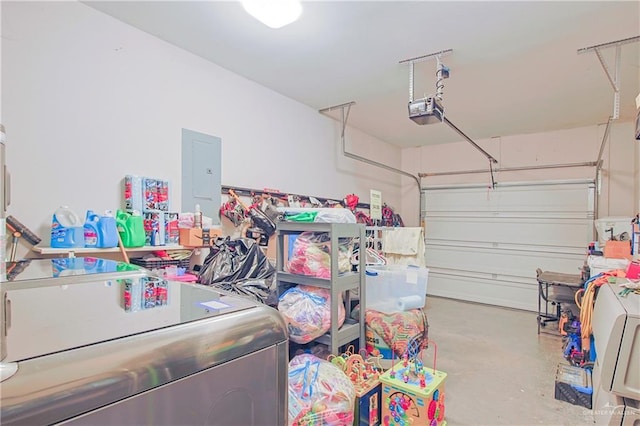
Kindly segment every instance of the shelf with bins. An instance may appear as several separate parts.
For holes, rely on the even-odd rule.
[[[278,222],[277,229],[276,275],[279,296],[289,287],[300,284],[324,288],[330,290],[331,300],[330,313],[331,317],[330,330],[324,335],[314,340],[327,345],[332,354],[338,354],[339,348],[358,339],[360,349],[365,347],[365,325],[362,314],[358,320],[351,319],[351,307],[352,291],[357,289],[361,305],[360,312],[365,312],[364,302],[365,298],[365,256],[359,256],[358,270],[340,273],[338,258],[340,240],[347,238],[364,241],[365,227],[359,224],[329,223],[310,223]],[[327,279],[287,272],[285,268],[288,257],[285,251],[288,247],[288,236],[300,234],[304,232],[329,233],[331,279]],[[342,300],[341,293],[344,297],[346,316],[344,324],[340,327],[338,321],[338,303]]]

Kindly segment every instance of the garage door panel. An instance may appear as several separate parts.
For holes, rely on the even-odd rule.
[[[537,283],[534,275],[537,268],[558,272],[578,274],[584,260],[587,243],[593,239],[594,183],[589,181],[513,183],[507,187],[499,186],[494,190],[480,187],[426,188],[423,213],[426,224],[426,263],[430,270],[428,294],[537,311]]]
[[[426,215],[426,235],[427,243],[434,240],[445,240],[502,243],[525,242],[531,245],[537,245],[567,247],[586,247],[585,243],[592,230],[592,221],[584,219],[541,219],[529,218],[525,219],[509,218],[480,218],[434,217]]]
[[[429,246],[434,246],[476,249],[493,249],[497,248],[502,249],[506,249],[514,251],[524,251],[531,252],[535,257],[538,253],[569,254],[578,255],[584,257],[585,251],[585,247],[580,246],[576,248],[565,247],[538,246],[525,243],[520,244],[516,243],[507,243],[497,244],[493,242],[475,242],[467,241],[463,242],[447,240],[428,240]]]
[[[429,217],[434,218],[444,218],[455,217],[468,219],[469,218],[479,218],[483,217],[490,218],[503,218],[532,219],[544,219],[544,218],[557,220],[572,219],[583,219],[590,220],[594,218],[590,217],[585,217],[574,212],[555,212],[541,211],[515,212],[493,211],[475,211],[470,209],[463,211],[449,211],[429,212]]]
[[[436,276],[441,275],[445,275],[449,277],[464,281],[469,279],[484,280],[490,280],[497,285],[508,286],[514,284],[519,284],[525,286],[533,286],[537,283],[533,275],[526,276],[513,276],[501,274],[496,274],[478,271],[470,271],[457,268],[452,268],[430,267],[428,271],[436,273]]]
[[[569,254],[553,252],[538,252],[514,249],[507,247],[501,249],[428,245],[426,252],[429,268],[440,268],[465,271],[470,274],[481,273],[498,276],[507,276],[513,279],[520,277],[527,277],[535,280],[536,269],[543,265],[548,270],[565,273],[578,273],[576,265],[581,265],[584,259],[584,254]]]
[[[493,212],[498,210],[505,213],[512,212],[565,212],[583,213],[592,209],[593,197],[582,188],[570,184],[544,185],[526,185],[507,187],[500,187],[498,191],[487,188],[469,188],[438,190],[429,191],[429,198],[425,199],[427,211],[433,213],[451,211]],[[552,190],[553,196],[549,196]],[[557,203],[560,199],[563,203]]]
[[[504,212],[530,212],[534,211],[547,212],[560,212],[564,213],[569,212],[582,213],[588,210],[589,204],[591,202],[589,194],[585,192],[583,188],[578,188],[572,185],[561,185],[552,187],[546,186],[514,187],[508,187],[501,191],[496,202],[500,210]],[[562,199],[562,203],[558,203],[558,199]],[[553,196],[549,196],[552,190]]]
[[[468,277],[464,278],[436,272],[430,270],[428,289],[428,295],[453,298],[455,299],[489,304],[533,311],[537,311],[537,286],[518,283],[506,283],[490,279]]]

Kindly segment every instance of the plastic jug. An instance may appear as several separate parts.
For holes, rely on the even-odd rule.
[[[116,216],[117,228],[123,243],[123,247],[140,247],[144,246],[146,239],[143,220],[142,216],[138,213],[130,214],[120,210],[118,210]]]
[[[66,206],[62,206],[53,213],[51,232],[51,240],[50,244],[52,248],[67,248],[84,247],[84,229],[81,221],[77,214]]]
[[[118,246],[118,233],[116,221],[115,217],[113,215],[112,211],[108,210],[105,211],[105,215],[100,217],[99,219],[97,228],[98,234],[97,246],[100,248],[110,248]]]
[[[98,224],[100,217],[91,210],[87,210],[86,217],[84,225],[84,246],[88,248],[94,248],[98,247]]]

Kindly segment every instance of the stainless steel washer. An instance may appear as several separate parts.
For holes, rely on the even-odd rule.
[[[284,323],[275,309],[206,286],[158,280],[143,269],[113,261],[91,258],[33,260],[8,282],[0,283],[2,299],[2,351],[0,394],[0,419],[3,425],[78,424],[105,425],[170,425],[269,426],[286,424],[288,340]]]

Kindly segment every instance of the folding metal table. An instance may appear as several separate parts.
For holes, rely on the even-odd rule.
[[[575,303],[574,299],[576,291],[581,288],[584,282],[581,275],[577,274],[570,274],[545,271],[537,268],[538,296],[538,314],[537,318],[538,328],[538,334],[540,334],[541,327],[545,327],[547,323],[560,321],[561,316],[561,303]],[[550,304],[552,308],[550,311]]]

